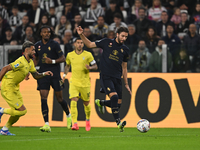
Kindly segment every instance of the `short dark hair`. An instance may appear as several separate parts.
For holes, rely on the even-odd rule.
[[[83,40],[79,37],[78,37],[76,38],[75,38],[74,42],[76,42],[78,40]]]
[[[146,13],[146,8],[142,6],[140,8],[139,6],[138,13],[140,9],[141,11],[141,9],[145,11]]]
[[[42,26],[39,30],[39,34],[40,38],[42,36],[40,34],[43,28],[49,28],[51,33],[50,39],[51,37],[51,39],[55,36],[53,31],[50,26],[46,25]]]
[[[109,3],[110,4],[117,4],[116,0],[110,0]]]
[[[129,33],[128,28],[124,27],[119,27],[118,29],[117,27],[116,33],[121,34],[119,33],[124,32]]]
[[[73,3],[73,1],[71,0],[65,0],[65,4],[68,3]]]
[[[27,41],[23,43],[22,48],[22,50],[24,53],[26,48],[30,48],[30,47],[35,45],[31,42],[29,41],[28,41]]]
[[[119,13],[115,13],[114,15],[114,19],[115,17],[121,19],[122,19],[122,15]]]

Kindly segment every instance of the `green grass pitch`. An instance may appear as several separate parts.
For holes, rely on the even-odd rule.
[[[81,128],[77,131],[73,131],[63,127],[52,127],[52,132],[48,133],[39,131],[39,127],[13,127],[9,130],[17,136],[0,136],[0,148],[3,150],[66,150],[145,150],[200,150],[200,128],[152,128],[146,133],[141,133],[135,128],[125,128],[125,132],[120,133],[117,128],[92,128],[89,132],[85,131],[85,128]]]

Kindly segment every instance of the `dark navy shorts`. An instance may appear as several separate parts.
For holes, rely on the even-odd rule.
[[[105,75],[102,75],[101,73],[100,78],[100,84],[104,92],[107,94],[114,92],[116,92],[118,94],[118,98],[121,99],[122,99],[122,83],[121,79],[116,78]]]
[[[61,91],[64,87],[63,81],[62,81],[61,77],[57,77],[45,76],[46,77],[37,80],[38,85],[37,90],[50,90],[50,87],[51,85],[54,90],[55,91]]]

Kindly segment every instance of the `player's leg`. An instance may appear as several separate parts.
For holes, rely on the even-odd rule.
[[[86,115],[86,129],[85,127],[86,131],[90,131],[91,128],[90,123],[91,106],[90,103],[90,87],[83,87],[85,88],[81,88],[80,91],[81,95],[81,99],[83,100],[85,115]]]
[[[47,100],[50,88],[50,78],[51,77],[47,76],[41,79],[37,80],[38,85],[37,90],[41,91],[40,92],[41,102],[41,110],[45,124],[44,126],[39,129],[43,132],[51,132],[51,129],[49,125],[49,110],[47,102]]]
[[[70,84],[69,87],[69,95],[70,95],[69,99],[71,99],[71,103],[70,107],[71,113],[73,124],[72,128],[70,129],[74,130],[78,130],[79,128],[77,122],[78,113],[77,106],[77,102],[79,98],[79,87],[76,86],[72,84]]]
[[[23,106],[23,102],[22,97],[20,92],[18,91],[13,92],[12,90],[7,90],[9,91],[4,92],[6,91],[1,91],[2,95],[3,99],[4,98],[11,108],[1,108],[0,106],[0,115],[2,116],[3,114],[7,114],[11,115],[8,121],[5,126],[1,129],[0,134],[1,135],[15,135],[9,132],[9,128],[16,122],[17,122],[19,118],[27,113],[27,111],[24,105]]]
[[[39,129],[43,132],[51,132],[51,129],[49,125],[49,110],[47,102],[48,94],[49,94],[49,90],[40,90],[41,104],[41,109],[43,117],[45,124],[44,126]]]
[[[66,114],[67,120],[67,128],[70,129],[72,125],[71,115],[69,111],[68,105],[66,100],[64,100],[62,95],[62,91],[55,91],[55,93],[57,100]]]
[[[63,99],[63,96],[62,91],[64,88],[64,84],[61,78],[62,77],[55,77],[57,78],[51,77],[51,85],[55,92],[55,93],[57,100],[61,106],[63,110],[66,114],[67,120],[67,128],[70,129],[72,124],[71,115],[69,111],[68,105],[66,100]]]

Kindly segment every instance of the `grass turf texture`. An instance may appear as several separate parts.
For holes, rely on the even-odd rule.
[[[16,134],[16,136],[0,136],[0,141],[1,149],[4,150],[26,149],[31,150],[59,150],[63,149],[72,150],[118,150],[141,150],[145,149],[150,150],[195,150],[200,149],[200,128],[189,128],[185,129],[181,128],[151,128],[149,132],[145,133],[141,133],[135,128],[125,128],[125,132],[121,133],[119,131],[117,128],[92,128],[89,132],[85,131],[85,128],[81,128],[77,131],[68,130],[67,128],[56,127],[52,127],[52,132],[48,133],[39,131],[39,127],[12,127],[9,132]]]

